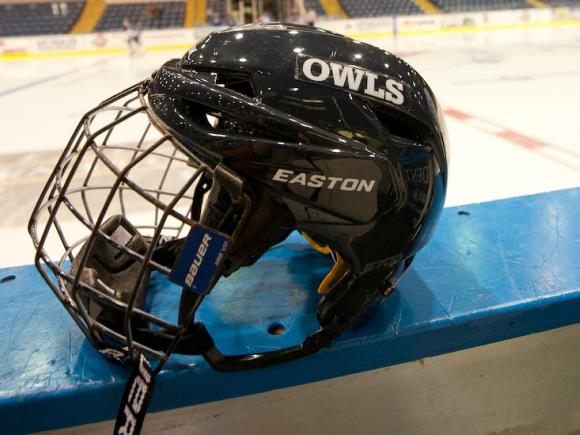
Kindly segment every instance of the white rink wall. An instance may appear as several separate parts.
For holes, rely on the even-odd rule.
[[[125,32],[107,32],[105,33],[97,33],[74,35],[44,35],[36,37],[15,37],[0,39],[0,56],[9,57],[26,57],[31,54],[46,55],[57,53],[65,54],[104,53],[125,52],[127,45]],[[143,31],[142,39],[147,48],[158,48],[169,49],[176,45],[180,46],[184,44],[192,45],[193,42],[210,32],[210,28],[199,28],[193,29],[180,28],[174,29]]]
[[[362,39],[397,35],[401,36],[442,35],[442,40],[449,42],[450,34],[484,30],[495,30],[524,28],[550,27],[580,23],[580,8],[558,8],[556,9],[533,9],[430,15],[421,15],[390,17],[380,17],[338,20],[320,20],[317,26],[339,33]],[[125,52],[126,48],[126,37],[124,32],[108,32],[77,35],[46,35],[35,37],[13,37],[0,39],[0,57],[9,58],[48,56],[55,54],[80,54]],[[201,27],[143,31],[142,38],[145,48],[150,51],[188,47],[209,33],[221,28],[205,26]],[[497,42],[501,42],[500,34]]]
[[[534,23],[548,23],[554,21],[561,16],[574,17],[573,13],[568,8],[569,14],[565,15],[555,15],[553,9],[526,9],[518,10],[458,13],[431,15],[420,15],[389,17],[376,17],[338,20],[320,21],[319,26],[343,34],[363,34],[380,32],[391,33],[396,30],[399,34],[413,34],[429,32],[451,31],[476,26],[480,27]]]

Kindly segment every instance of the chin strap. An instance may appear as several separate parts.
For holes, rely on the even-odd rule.
[[[337,321],[323,327],[309,337],[300,345],[293,347],[265,353],[229,356],[223,355],[214,345],[212,338],[202,324],[196,323],[193,329],[181,338],[180,345],[173,350],[178,353],[195,354],[201,354],[214,369],[224,372],[245,370],[262,368],[286,362],[313,354],[324,348],[329,347],[334,339],[351,325],[341,323]],[[154,370],[145,355],[135,352],[133,367],[124,391],[117,415],[114,431],[115,435],[131,435],[140,433],[155,384],[155,378],[166,361],[160,361]]]
[[[358,292],[337,292],[322,300],[318,313],[322,327],[312,334],[300,345],[269,352],[239,355],[223,355],[218,349],[208,331],[202,323],[192,323],[195,313],[206,294],[183,288],[179,317],[180,325],[193,325],[176,336],[148,330],[135,330],[135,337],[154,348],[166,349],[166,356],[173,352],[185,354],[201,354],[212,367],[219,371],[236,371],[263,368],[301,358],[315,353],[331,345],[335,338],[350,328],[367,308],[386,295],[385,291],[376,286],[376,281],[371,276],[362,278],[344,277],[338,281],[346,279],[354,281],[346,285],[342,283],[341,288],[348,288],[353,285],[358,287]],[[153,391],[155,376],[162,368],[167,359],[161,360],[154,371],[144,355],[137,353],[134,358],[134,366],[126,387],[117,417],[114,434],[118,435],[139,434],[141,429]],[[374,282],[375,286],[369,287],[370,282]]]
[[[156,376],[161,370],[168,358],[160,360],[154,370],[145,355],[139,352],[135,352],[133,358],[133,367],[125,388],[119,408],[113,434],[118,435],[138,435],[141,431],[148,408],[154,389]],[[153,348],[165,348],[167,357],[173,352],[188,354],[203,354],[214,348],[214,342],[203,324],[195,323],[178,337],[160,332],[152,334],[150,330],[144,331],[148,336],[139,336],[139,330],[135,331],[135,337],[146,342]],[[199,301],[191,300],[193,306],[199,306],[203,297],[199,296]],[[195,309],[191,311],[192,318]]]
[[[219,265],[229,241],[228,237],[199,226],[194,226],[187,237],[181,244],[180,251],[174,265],[169,279],[182,286],[177,332],[170,333],[151,329],[146,326],[142,328],[132,328],[132,339],[152,349],[161,350],[165,353],[154,370],[144,354],[130,348],[133,360],[133,368],[125,389],[118,413],[114,430],[114,435],[131,435],[140,433],[152,394],[156,377],[172,353],[195,354],[203,355],[215,348],[213,340],[202,323],[193,323],[194,316],[204,297],[213,287],[219,276]],[[169,246],[157,255],[158,258],[173,258],[174,246]]]
[[[219,371],[236,371],[267,367],[311,355],[332,344],[333,340],[352,326],[363,312],[385,294],[385,280],[379,280],[376,273],[353,276],[340,256],[334,253],[335,264],[320,286],[326,293],[320,304],[318,315],[321,327],[305,339],[300,345],[263,353],[235,355],[225,355],[220,352],[204,325],[194,321],[196,312],[204,298],[214,286],[221,272],[221,264],[232,237],[202,225],[194,225],[186,239],[166,241],[157,248],[152,257],[157,264],[172,265],[170,280],[182,287],[177,329],[152,328],[137,316],[130,324],[132,338],[130,342],[165,353],[154,369],[145,355],[132,346],[127,349],[134,363],[117,416],[115,435],[136,434],[140,432],[153,391],[156,376],[161,370],[171,353],[202,355],[213,368]],[[128,250],[143,255],[149,248],[149,240],[143,237],[123,216],[113,216],[98,229],[101,235],[82,249],[73,265],[73,271],[80,271],[80,281],[91,287],[101,285],[105,289],[116,289],[118,294],[110,295],[126,303],[132,292],[138,291],[136,309],[144,304],[146,287],[132,288],[126,282],[148,282],[149,271],[145,279],[136,275],[142,268],[141,261],[123,253]],[[99,321],[122,332],[122,315],[111,307],[103,305],[89,311]],[[200,217],[202,222],[218,217],[222,222],[227,220],[227,211],[218,208],[221,201],[216,200],[210,213]],[[321,252],[332,253],[330,249],[310,240],[314,247]],[[192,210],[194,217],[198,217],[201,210]],[[219,194],[212,191],[211,199]],[[376,272],[384,278],[384,273]]]
[[[138,354],[125,388],[120,406],[117,415],[114,430],[114,435],[131,435],[140,433],[149,404],[152,396],[155,383],[155,375],[149,362],[143,354]]]
[[[202,354],[213,369],[220,371],[237,371],[264,368],[298,359],[315,353],[326,347],[330,347],[334,339],[351,326],[351,325],[341,322],[337,317],[334,322],[322,327],[312,335],[308,336],[302,344],[295,346],[273,351],[254,354],[236,355],[223,355],[215,346]]]
[[[195,314],[204,297],[213,286],[219,275],[219,262],[229,242],[228,237],[200,226],[195,226],[186,239],[169,241],[160,246],[153,255],[153,260],[163,265],[174,263],[170,279],[183,288],[181,297],[178,324],[182,325],[178,331],[148,328],[146,323],[138,321],[132,322],[133,341],[155,350],[161,350],[168,355],[173,352],[190,355],[202,355],[213,368],[222,371],[243,370],[269,366],[310,355],[330,345],[335,338],[354,324],[361,312],[385,295],[384,285],[377,285],[376,277],[368,275],[354,277],[349,274],[346,265],[339,255],[335,256],[335,265],[323,281],[320,287],[331,292],[327,293],[321,302],[318,312],[321,328],[308,337],[302,344],[293,347],[257,354],[224,356],[218,349],[203,323],[193,323]],[[140,262],[119,254],[121,250],[111,249],[109,241],[97,239],[88,254],[84,270],[92,271],[81,274],[81,278],[85,284],[94,285],[99,282],[107,288],[121,289],[118,299],[128,300],[129,288],[125,283],[129,281],[135,282],[133,270],[140,268]],[[120,216],[114,216],[102,225],[101,232],[119,245],[143,252],[147,249],[147,242],[127,220]],[[92,312],[102,323],[106,320],[109,327],[121,327],[122,315],[112,310],[101,310]],[[142,288],[138,308],[143,304],[146,289]],[[317,250],[330,252],[325,248],[310,240]],[[134,359],[143,367],[141,357],[138,353]],[[83,266],[74,263],[73,270]]]

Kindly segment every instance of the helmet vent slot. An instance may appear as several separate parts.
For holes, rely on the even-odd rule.
[[[429,130],[416,120],[398,113],[392,110],[387,109],[383,107],[375,107],[375,114],[379,121],[390,134],[414,141],[419,140],[429,134]]]
[[[216,128],[220,120],[220,118],[214,114],[208,113],[206,113],[206,117],[210,125],[214,128]]]
[[[179,111],[188,119],[195,122],[201,127],[212,130],[216,132],[230,134],[239,134],[249,136],[256,136],[272,140],[280,140],[280,136],[269,132],[257,123],[255,123],[245,120],[237,119],[226,113],[188,99],[177,99],[176,104]]]
[[[216,84],[225,88],[246,96],[252,98],[256,96],[251,79],[250,74],[238,72],[218,71],[214,73],[216,76]]]

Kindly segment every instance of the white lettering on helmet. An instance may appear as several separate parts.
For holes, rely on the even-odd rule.
[[[364,75],[364,71],[360,69],[356,69],[350,66],[337,64],[338,63],[330,63],[330,67],[332,71],[333,80],[336,86],[344,87],[348,80],[348,87],[351,89],[358,89],[362,81]]]
[[[370,193],[374,188],[377,180],[370,180],[354,178],[346,178],[326,176],[318,174],[310,174],[283,169],[278,169],[272,178],[272,180],[288,184],[297,184],[308,187],[321,188],[329,190],[335,189],[352,192],[365,192]]]
[[[328,79],[330,73],[330,69],[328,64],[320,59],[314,58],[310,58],[304,62],[303,68],[303,72],[306,77],[311,80],[319,82]],[[313,74],[312,68],[314,64],[319,64],[321,72],[317,75]]]
[[[309,180],[306,185],[309,187],[315,187],[320,188],[318,187],[323,187],[326,177],[321,175],[311,175]]]
[[[366,72],[367,81],[367,85],[364,91],[365,94],[375,97],[379,99],[385,99],[385,90],[381,88],[377,87],[376,80],[378,79],[378,75],[370,72]]]
[[[283,182],[287,182],[290,175],[292,175],[293,171],[289,170],[279,169],[274,176],[273,180]]]
[[[403,93],[404,85],[403,81],[398,81],[385,75],[369,71],[358,66],[348,65],[337,62],[333,62],[314,57],[308,57],[304,55],[299,55],[296,78],[303,79],[326,84],[331,86],[343,88],[379,99],[395,105],[401,105],[406,101]]]
[[[388,92],[385,94],[386,99],[394,104],[399,105],[403,104],[404,100],[404,97],[402,93],[403,89],[403,84],[392,79],[388,79],[386,82],[386,88]]]

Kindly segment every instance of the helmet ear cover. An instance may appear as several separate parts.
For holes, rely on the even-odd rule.
[[[249,213],[251,217],[246,223],[237,238],[233,239],[227,255],[224,261],[224,276],[229,276],[241,267],[250,266],[256,262],[268,249],[284,240],[292,232],[293,218],[284,206],[273,200],[266,190],[256,187],[250,190],[252,200],[252,207]]]
[[[411,261],[399,262],[394,268],[388,269],[383,268],[360,275],[354,274],[339,252],[331,250],[330,246],[320,243],[302,230],[301,234],[317,252],[333,256],[334,264],[318,287],[318,293],[324,296],[320,302],[317,316],[321,325],[326,325],[334,321],[343,324],[353,325],[364,312],[379,300],[391,294],[398,278]]]

